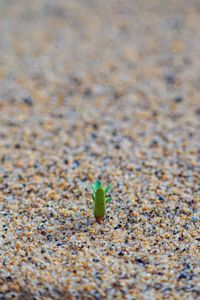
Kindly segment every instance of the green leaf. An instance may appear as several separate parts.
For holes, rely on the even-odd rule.
[[[101,182],[98,180],[96,180],[92,186],[94,194],[96,193],[97,189],[101,186],[102,186]]]
[[[95,201],[95,197],[93,193],[92,195],[93,201]]]
[[[110,197],[108,198],[106,198],[106,203],[110,203],[112,200],[112,198]]]
[[[106,187],[105,192],[106,195],[110,190],[111,188],[111,184],[110,184]]]

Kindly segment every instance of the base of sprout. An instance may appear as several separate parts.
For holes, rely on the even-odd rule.
[[[103,217],[99,216],[96,216],[95,218],[96,220],[99,224],[103,221]]]

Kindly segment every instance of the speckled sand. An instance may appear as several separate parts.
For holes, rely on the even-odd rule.
[[[200,251],[198,247],[200,240],[199,220],[200,188],[200,1],[178,0],[170,1],[136,0],[0,0],[0,299],[40,300],[47,299],[65,300],[69,299],[170,300],[187,300],[200,299]],[[101,225],[95,223],[92,210],[91,185],[96,178],[102,179],[103,184],[112,183],[113,203],[108,205],[107,216]]]

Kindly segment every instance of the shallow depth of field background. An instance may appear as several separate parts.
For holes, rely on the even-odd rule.
[[[192,300],[200,297],[199,274],[199,264],[200,140],[200,1],[118,0],[33,0],[0,0],[0,299],[107,299],[148,300],[161,299]],[[91,185],[98,178],[104,185],[111,182],[113,202],[108,205],[106,218],[101,225],[95,223],[92,210]]]

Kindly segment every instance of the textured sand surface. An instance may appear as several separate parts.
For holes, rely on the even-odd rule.
[[[25,0],[0,0],[0,299],[98,299],[157,300],[162,299],[191,300],[200,298],[200,232],[199,228],[200,174],[200,2],[184,0],[165,1],[125,0]],[[113,202],[108,205],[106,219],[100,225],[95,222],[92,211],[91,184],[98,177],[104,184],[112,183]]]

